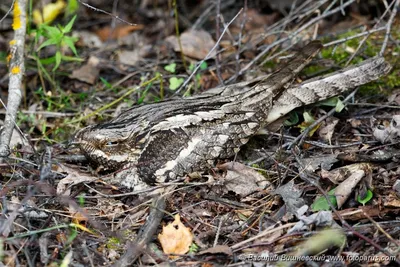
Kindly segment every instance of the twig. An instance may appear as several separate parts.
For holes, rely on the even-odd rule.
[[[9,9],[4,16],[0,19],[0,23],[9,15],[14,6],[15,0],[13,0],[13,1],[10,8]]]
[[[297,137],[289,146],[289,148],[291,148],[298,143],[298,146],[300,146],[304,143],[305,139],[308,135],[310,131],[324,120],[330,116],[331,116],[336,112],[336,108],[332,108],[330,111],[320,118],[314,122],[304,130],[302,134]],[[352,99],[357,91],[357,89],[356,89],[343,100],[343,104],[345,104]]]
[[[218,245],[218,241],[222,224],[225,220],[224,216],[222,216],[219,221],[219,222],[215,236],[213,247],[217,246]]]
[[[217,46],[221,41],[221,40],[228,28],[236,19],[239,16],[243,9],[240,9],[239,11],[233,18],[226,26],[221,34],[220,38],[218,39],[216,43],[203,60],[197,63],[197,65],[193,71],[186,80],[181,86],[175,93],[174,95],[178,94],[189,82],[191,79],[196,73],[202,64],[203,63],[210,58],[210,56],[217,47]]]
[[[174,12],[175,20],[175,32],[180,51],[182,61],[185,71],[188,69],[183,50],[179,28],[179,17],[177,5],[176,0],[173,0],[172,3]]]
[[[244,28],[247,21],[247,0],[244,0],[244,10],[242,18],[242,22],[240,26],[240,29],[238,37],[237,46],[237,50],[235,54],[236,69],[235,74],[233,80],[234,81],[237,79],[239,71],[240,71],[240,52],[242,43],[243,33]]]
[[[396,0],[395,4],[393,8],[392,13],[386,26],[386,32],[385,37],[383,42],[382,47],[379,54],[381,56],[383,56],[385,50],[387,46],[388,40],[390,36],[391,27],[393,23],[395,17],[397,13],[398,8],[400,3],[400,0]]]
[[[319,181],[316,179],[308,177],[307,172],[303,166],[302,168],[302,164],[301,161],[298,156],[298,153],[294,152],[295,158],[299,165],[299,167],[303,169],[302,171],[299,171],[299,177],[303,179],[305,182],[309,183],[317,188],[320,193],[322,193],[333,212],[337,217],[340,221],[343,227],[347,229],[354,235],[370,244],[372,246],[386,255],[395,259],[396,259],[397,258],[378,244],[369,238],[355,230],[352,226],[347,223],[347,222],[340,214],[332,203],[328,194],[320,185]],[[394,260],[397,262],[396,263],[400,264],[400,260]]]
[[[166,192],[154,199],[153,204],[148,217],[145,223],[141,228],[134,242],[130,242],[128,246],[129,248],[126,252],[121,258],[114,266],[131,266],[141,254],[142,254],[155,233],[162,219],[166,205],[166,195],[173,191],[174,187],[165,188]]]
[[[347,61],[345,65],[346,66],[350,63],[357,54],[360,49],[364,44],[370,35],[371,34],[368,34],[361,40],[355,52],[351,54],[350,58]],[[391,5],[395,4],[394,3],[393,1],[388,8],[386,8],[385,12],[384,12],[375,24],[372,29],[376,29],[378,25],[383,19],[386,15],[387,13],[390,9]],[[387,27],[386,25],[385,29]]]
[[[86,7],[91,9],[97,12],[103,13],[112,17],[115,19],[127,24],[131,26],[135,26],[138,24],[131,23],[123,19],[118,16],[101,9],[99,9],[95,7],[84,2],[81,1],[83,0],[79,0],[77,1]]]
[[[14,38],[10,43],[10,65],[9,91],[6,116],[3,129],[0,136],[0,156],[3,157],[8,156],[10,152],[9,143],[10,145],[11,138],[15,123],[15,121],[22,96],[22,79],[25,71],[24,60],[24,51],[26,28],[26,9],[27,5],[26,0],[17,0],[14,4],[13,24],[12,25],[14,32]]]
[[[211,12],[215,5],[215,2],[213,1],[211,1],[209,6],[198,18],[192,26],[192,29],[194,29],[201,28],[199,27],[202,23],[211,13]]]
[[[323,13],[321,15],[310,20],[294,32],[290,34],[286,37],[281,39],[270,45],[260,53],[242,69],[239,71],[239,75],[241,75],[268,53],[272,48],[283,43],[288,40],[290,40],[296,36],[301,32],[313,25],[322,19],[340,11],[342,8],[346,7],[355,1],[356,0],[350,0],[342,5],[344,6],[342,7],[338,7],[334,9],[329,12]],[[270,59],[268,58],[261,63],[263,64]]]
[[[220,37],[220,27],[221,15],[220,11],[221,1],[219,0],[217,0],[216,9],[216,39],[218,40]],[[220,53],[216,53],[215,62],[217,75],[219,82],[220,85],[224,85],[224,83],[223,79],[221,75],[221,71],[220,66],[221,55]],[[216,45],[217,45],[216,50],[219,51],[220,47],[219,41]]]
[[[346,42],[353,39],[358,38],[363,36],[372,34],[373,33],[381,31],[386,29],[386,26],[375,29],[366,31],[365,31],[361,33],[348,37],[347,37],[337,40],[324,44],[322,45],[325,47],[327,47],[342,43]]]

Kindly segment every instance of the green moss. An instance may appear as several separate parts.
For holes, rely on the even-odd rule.
[[[272,70],[276,69],[276,68],[278,64],[273,60],[269,60],[271,61],[267,61],[263,66],[264,69],[272,69]]]
[[[120,248],[121,242],[118,238],[112,237],[110,238],[109,238],[106,244],[106,246],[109,250],[110,249],[116,250]]]

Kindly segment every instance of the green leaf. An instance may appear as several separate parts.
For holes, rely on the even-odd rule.
[[[63,41],[73,52],[76,56],[78,56],[77,51],[74,45],[74,44],[76,40],[76,38],[72,37],[65,36],[63,39]]]
[[[190,63],[189,68],[188,68],[191,73],[195,68],[195,64],[194,63]]]
[[[55,45],[59,42],[57,40],[53,39],[49,39],[47,40],[41,44],[37,50],[38,51],[47,46],[51,45]]]
[[[171,77],[169,80],[169,85],[170,83],[169,88],[171,90],[175,90],[177,89],[183,84],[184,80],[183,78]]]
[[[370,190],[369,189],[366,193],[366,194],[363,199],[362,199],[360,195],[357,197],[357,201],[363,205],[364,205],[371,200],[373,196],[373,192]]]
[[[71,20],[64,28],[62,32],[65,33],[69,33],[71,30],[75,20],[77,17],[77,15],[75,15]]]
[[[324,196],[320,196],[322,197],[317,198],[311,206],[311,207],[314,212],[319,211],[326,210],[326,211],[331,209],[331,208],[327,200]],[[337,207],[337,201],[335,195],[334,196],[336,187],[335,189],[330,190],[328,193],[329,199],[333,206],[336,207]]]
[[[312,124],[315,120],[312,115],[311,116],[308,112],[304,112],[303,114],[304,120],[308,125]]]
[[[289,115],[289,119],[284,121],[284,123],[282,123],[286,126],[293,126],[298,124],[299,120],[299,118],[297,112],[291,112]]]
[[[83,59],[78,57],[64,56],[63,54],[62,59],[63,61],[74,62],[82,62],[85,60]]]
[[[78,11],[79,5],[77,0],[68,0],[68,3],[66,9],[66,14],[70,15],[71,14],[76,13],[77,9]]]
[[[326,106],[333,107],[337,106],[337,103],[339,99],[338,97],[331,97],[331,98],[324,100],[320,102],[319,103],[318,105],[322,106]]]
[[[315,120],[312,115],[311,115],[307,112],[305,112],[303,113],[304,121],[299,125],[295,127],[300,128],[300,131],[303,132],[313,123],[315,122]],[[308,136],[311,137],[320,126],[320,123],[310,130]]]
[[[201,74],[199,73],[197,73],[195,77],[196,77],[196,81],[200,82],[201,78]]]
[[[55,71],[59,66],[61,62],[61,52],[59,51],[57,51],[55,55],[55,61],[56,63],[52,71]]]
[[[100,77],[101,82],[105,85],[106,88],[111,89],[113,87],[112,84],[110,84],[105,78],[101,77]]]
[[[50,57],[41,59],[39,59],[39,61],[41,64],[46,65],[53,64],[55,61],[55,56]]]
[[[137,99],[137,104],[139,104],[143,103],[144,100],[147,95],[148,90],[152,87],[152,83],[148,84],[150,85],[147,85],[145,89],[141,94],[138,100]]]
[[[193,242],[190,247],[189,250],[188,254],[189,253],[190,254],[197,253],[199,251],[200,247],[196,244]]]
[[[80,207],[84,207],[85,201],[85,195],[84,194],[80,194],[78,197],[78,199]]]
[[[165,66],[164,69],[167,71],[171,73],[175,73],[176,69],[176,63],[172,63],[170,64]]]
[[[47,34],[49,38],[52,37],[54,37],[60,35],[62,36],[62,32],[56,27],[52,26],[49,26],[45,24],[42,24],[40,27],[45,30],[44,31],[43,33]]]
[[[200,69],[203,70],[207,69],[208,66],[206,62],[202,62],[200,66]]]
[[[339,113],[343,110],[345,106],[341,100],[339,99],[338,99],[335,109],[336,112]]]

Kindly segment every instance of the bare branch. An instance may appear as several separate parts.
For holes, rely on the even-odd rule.
[[[14,38],[10,43],[10,58],[9,69],[10,73],[9,84],[9,91],[6,115],[3,128],[0,135],[0,156],[5,157],[10,153],[9,145],[14,127],[15,121],[22,96],[22,79],[25,71],[24,60],[24,51],[26,28],[26,9],[27,5],[26,0],[18,0],[14,2],[13,15],[13,22],[12,26],[14,30]]]
[[[396,0],[396,2],[393,8],[392,13],[386,26],[386,32],[384,41],[382,45],[381,51],[380,51],[379,55],[382,56],[386,48],[390,34],[391,28],[392,25],[395,17],[397,13],[398,7],[399,9],[400,0]]]

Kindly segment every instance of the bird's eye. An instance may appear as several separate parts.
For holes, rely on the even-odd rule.
[[[120,143],[117,141],[110,141],[106,143],[105,146],[108,147],[113,147],[118,145]]]

